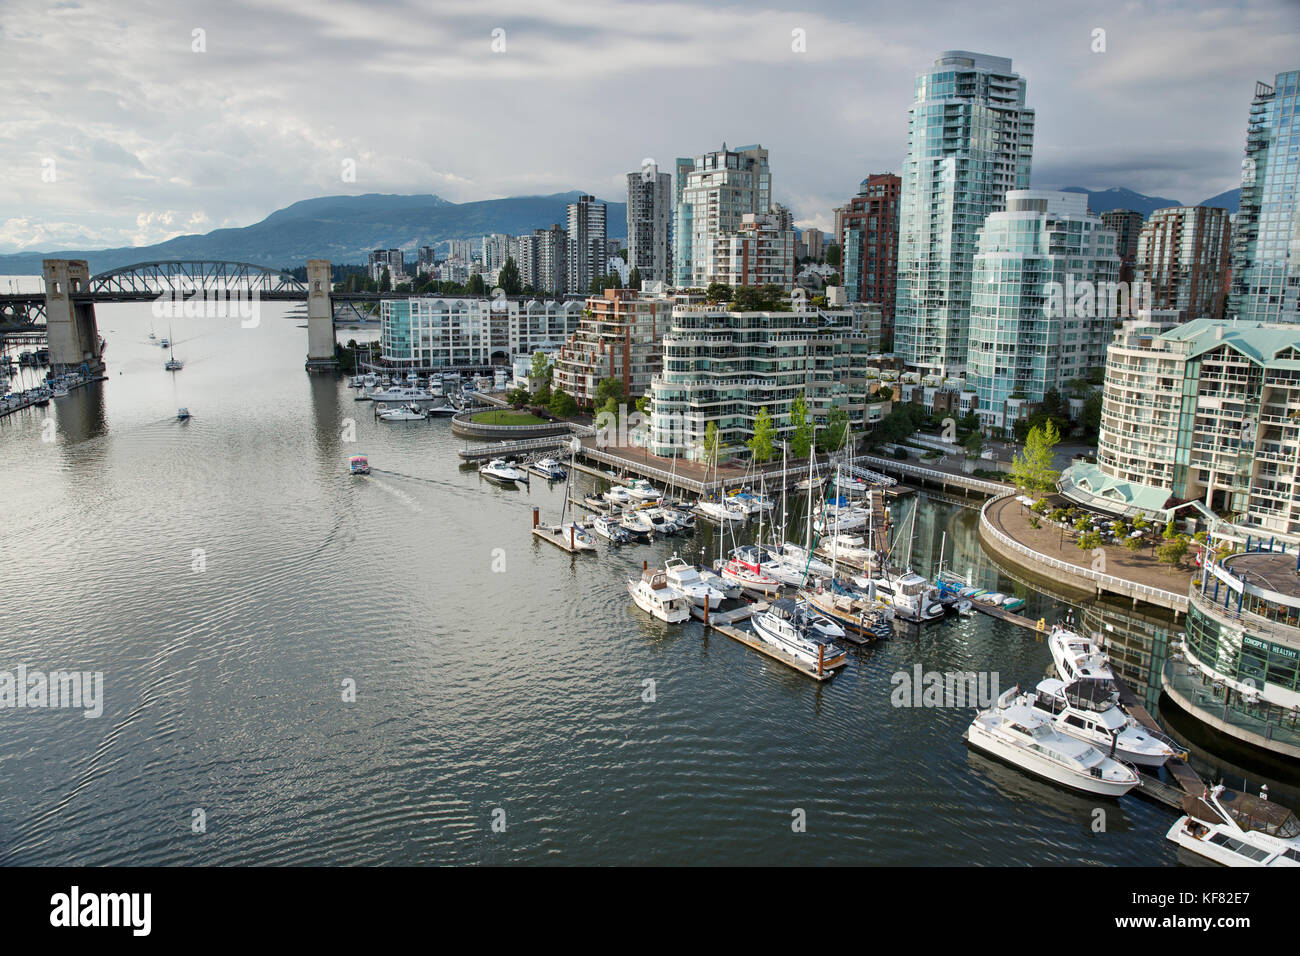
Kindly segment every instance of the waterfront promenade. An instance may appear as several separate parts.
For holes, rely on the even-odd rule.
[[[1081,589],[1095,592],[1116,594],[1181,612],[1187,610],[1187,594],[1194,573],[1184,568],[1172,569],[1157,562],[1147,549],[1134,553],[1119,545],[1106,544],[1101,547],[1101,555],[1079,549],[1071,533],[1046,522],[1039,528],[1030,527],[1028,511],[1013,493],[986,502],[981,516],[980,537],[985,547],[1006,560]]]

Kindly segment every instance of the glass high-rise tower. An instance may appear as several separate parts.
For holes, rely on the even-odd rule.
[[[916,78],[915,100],[909,111],[909,146],[902,177],[894,349],[908,365],[928,373],[963,374],[966,366],[972,270],[979,230],[989,214],[1003,210],[1007,191],[1029,187],[1035,112],[1025,106],[1026,82],[1012,70],[1011,59],[961,51],[944,51],[931,69]]]
[[[1227,314],[1245,321],[1300,322],[1300,209],[1297,205],[1297,182],[1300,166],[1300,70],[1276,74],[1274,86],[1257,82],[1249,116],[1239,211],[1234,226],[1231,283]]]

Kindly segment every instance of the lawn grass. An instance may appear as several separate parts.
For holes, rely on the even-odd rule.
[[[475,416],[470,420],[475,423],[490,425],[528,425],[547,424],[546,420],[536,416],[530,413],[504,409],[483,412]]]

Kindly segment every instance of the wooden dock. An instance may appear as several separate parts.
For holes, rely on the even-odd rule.
[[[1048,629],[1045,619],[1033,620],[1000,607],[976,600],[968,597],[974,609],[993,617],[1023,627],[1040,635],[1048,633]]]
[[[573,533],[571,528],[567,529],[555,527],[538,526],[531,529],[534,536],[551,543],[570,554],[583,553],[596,554],[595,549],[579,547],[573,539]]]
[[[1152,716],[1141,703],[1134,692],[1120,677],[1116,676],[1114,682],[1119,693],[1121,703],[1125,710],[1149,731],[1186,753],[1176,742],[1171,741]],[[1177,808],[1181,808],[1181,798],[1184,793],[1199,795],[1204,791],[1206,784],[1188,764],[1186,760],[1176,757],[1166,763],[1165,767],[1181,789],[1177,794],[1177,800],[1173,805]],[[1163,785],[1170,790],[1176,789]],[[1152,788],[1152,796],[1156,795]],[[1145,778],[1142,785],[1146,786]]]

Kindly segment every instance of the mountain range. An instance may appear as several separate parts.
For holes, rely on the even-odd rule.
[[[525,196],[454,204],[435,195],[370,194],[355,196],[330,196],[298,201],[247,227],[218,229],[202,235],[186,235],[148,246],[50,252],[25,252],[0,255],[0,275],[33,275],[41,272],[41,259],[49,257],[84,259],[89,262],[92,274],[136,263],[172,259],[203,259],[240,261],[285,268],[303,265],[308,258],[325,258],[336,264],[364,264],[371,249],[400,248],[412,259],[420,246],[442,244],[441,255],[449,239],[470,239],[492,233],[523,234],[567,220],[566,206],[583,193],[576,191],[540,196]],[[1093,213],[1117,209],[1134,209],[1146,216],[1156,209],[1181,205],[1178,200],[1146,195],[1119,186],[1096,191],[1066,186],[1063,191],[1086,193]],[[611,238],[626,238],[626,204],[607,201],[607,235]],[[1199,203],[1237,211],[1240,189],[1234,189]]]
[[[286,268],[303,265],[309,258],[325,258],[336,264],[364,264],[370,251],[377,248],[401,248],[411,260],[420,246],[441,244],[440,255],[447,255],[446,243],[452,239],[470,239],[492,233],[521,234],[567,221],[567,205],[585,193],[574,191],[541,196],[525,196],[454,204],[435,195],[386,195],[330,196],[298,201],[247,227],[218,229],[202,235],[183,235],[149,246],[50,252],[28,252],[0,255],[0,275],[40,274],[42,258],[56,257],[88,260],[92,274],[136,263],[172,259],[202,259],[239,261]],[[626,238],[626,203],[607,202],[607,237]]]

